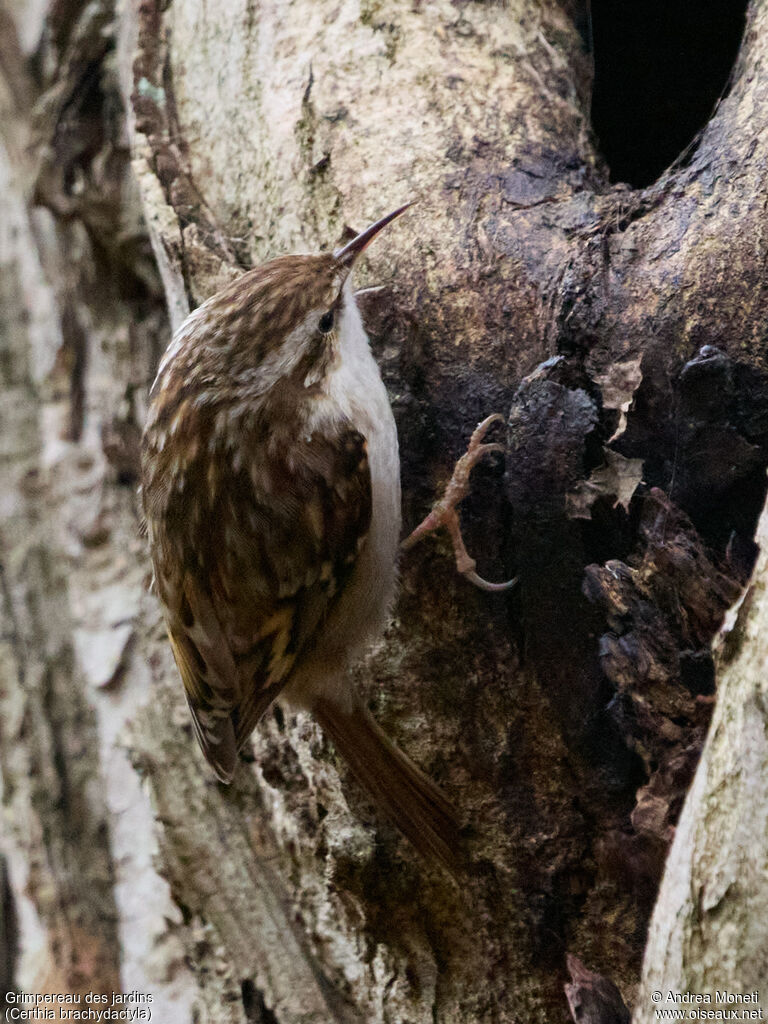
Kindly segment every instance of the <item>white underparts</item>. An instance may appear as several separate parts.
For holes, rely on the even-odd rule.
[[[400,499],[400,467],[396,426],[384,384],[374,358],[348,282],[336,334],[340,354],[324,383],[325,399],[319,402],[306,426],[307,435],[332,429],[340,421],[352,424],[366,439],[371,479],[372,515],[369,533],[359,553],[353,573],[323,628],[322,639],[309,657],[303,658],[284,694],[288,702],[309,708],[319,696],[348,703],[352,700],[345,669],[348,662],[376,637],[386,625],[395,591],[401,518]]]

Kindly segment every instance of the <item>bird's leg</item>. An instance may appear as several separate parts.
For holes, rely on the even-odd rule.
[[[479,576],[475,570],[477,562],[468,554],[463,540],[457,506],[469,493],[469,479],[472,468],[487,453],[505,451],[504,446],[497,443],[482,443],[487,432],[493,423],[505,421],[501,414],[492,414],[478,425],[472,435],[466,452],[457,462],[450,480],[441,498],[436,502],[428,515],[401,544],[401,550],[409,550],[425,536],[443,526],[447,529],[452,539],[458,572],[463,575],[471,582],[482,589],[493,592],[510,589],[517,582],[516,578],[502,583],[491,583]]]

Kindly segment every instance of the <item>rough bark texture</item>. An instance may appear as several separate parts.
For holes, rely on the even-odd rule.
[[[766,632],[766,580],[768,576],[768,512],[764,510],[756,534],[762,550],[751,583],[718,649],[718,697],[709,737],[679,821],[649,933],[648,946],[634,1021],[655,1021],[653,992],[662,992],[662,1005],[669,1005],[669,994],[692,992],[708,996],[714,1008],[723,1008],[722,993],[758,995],[759,1007],[765,1008],[768,989],[768,966],[765,955],[768,912],[768,811],[763,792],[768,770],[768,746],[766,735],[768,685],[764,639]]]
[[[0,757],[4,788],[3,850],[8,860],[15,924],[8,937],[15,966],[11,989],[80,995],[151,989],[157,1011],[169,1021],[190,1019],[183,981],[172,983],[182,953],[171,922],[179,918],[151,864],[154,819],[117,738],[133,706],[147,700],[147,670],[135,647],[133,621],[144,586],[146,563],[135,512],[135,480],[123,454],[136,434],[136,395],[143,393],[168,325],[129,166],[115,67],[110,11],[97,5],[58,5],[47,10],[19,6],[17,24],[2,10],[0,193],[0,304],[2,480],[2,683],[0,687]],[[35,61],[22,52],[38,44]]]
[[[589,65],[576,24],[580,5],[550,0],[471,3],[162,0],[56,0],[48,5],[5,1],[2,14],[2,222],[3,611],[1,726],[7,857],[19,926],[2,929],[16,986],[151,990],[163,1022],[567,1021],[567,960],[620,1017],[634,1001],[646,931],[668,846],[706,734],[716,679],[711,642],[750,574],[768,461],[765,235],[768,92],[768,2],[754,0],[733,84],[689,156],[642,193],[610,185],[589,131]],[[508,459],[479,468],[463,514],[469,546],[486,578],[521,578],[511,597],[483,595],[456,577],[446,543],[425,542],[406,558],[393,626],[356,675],[381,722],[448,793],[463,815],[471,869],[463,887],[425,866],[371,809],[312,721],[270,712],[254,736],[254,756],[226,790],[202,767],[147,577],[135,506],[136,450],[148,384],[172,325],[242,268],[286,250],[321,248],[411,197],[420,202],[371,254],[358,283],[384,286],[360,300],[399,424],[407,526],[424,514],[477,420],[493,410],[508,414]],[[765,928],[739,886],[723,884],[710,897],[757,950]],[[695,947],[679,922],[679,978],[696,979],[724,934],[712,913]],[[766,768],[755,748],[739,798],[762,803]],[[729,682],[718,715],[735,728],[742,696]],[[646,975],[655,980],[666,930],[660,911]],[[692,797],[676,857],[705,813]],[[730,978],[754,984],[736,943]],[[759,662],[758,629],[741,646]],[[587,1006],[572,977],[569,1006]]]

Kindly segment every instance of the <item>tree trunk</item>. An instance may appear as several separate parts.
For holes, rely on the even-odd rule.
[[[52,0],[46,5],[0,0],[0,184],[3,634],[0,733],[12,926],[0,929],[12,991],[152,994],[154,1020],[228,1022],[514,1022],[625,1019],[620,997],[652,1020],[652,989],[759,988],[765,939],[765,778],[760,681],[763,560],[758,563],[748,607],[720,654],[717,716],[674,842],[638,993],[645,936],[667,850],[708,729],[716,676],[711,646],[750,575],[768,462],[765,239],[768,1],[753,0],[732,84],[694,148],[647,190],[611,185],[589,129],[590,72],[575,2],[470,3],[162,0]],[[509,597],[480,593],[456,575],[448,542],[427,540],[402,558],[400,595],[391,629],[354,674],[383,726],[445,790],[463,818],[470,870],[460,886],[423,863],[369,804],[310,718],[269,711],[231,788],[217,785],[199,756],[154,597],[136,509],[137,451],[148,386],[171,331],[193,307],[245,268],[284,251],[320,249],[411,198],[419,199],[360,268],[360,306],[398,418],[407,528],[424,516],[476,422],[494,410],[507,416],[507,456],[477,468],[462,520],[483,576],[521,580]],[[736,728],[754,738],[736,776],[730,766]],[[723,942],[743,935],[724,968]]]
[[[766,686],[765,658],[768,510],[764,510],[756,534],[762,552],[731,630],[723,636],[718,659],[718,699],[706,744],[680,818],[651,924],[635,1021],[655,1021],[654,1008],[671,1005],[676,993],[701,993],[715,1009],[734,1008],[731,996],[757,994],[757,1001],[742,1004],[749,1010],[764,1006],[768,985],[768,965],[765,954],[768,937],[768,885],[766,878],[768,811],[763,791],[768,771],[768,746],[766,742]],[[652,993],[662,993],[658,1004]]]

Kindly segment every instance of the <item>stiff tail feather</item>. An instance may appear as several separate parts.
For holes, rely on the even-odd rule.
[[[424,858],[441,863],[456,879],[461,867],[460,824],[453,808],[443,793],[393,742],[381,728],[367,709],[358,705],[350,712],[343,711],[335,703],[320,700],[313,708],[314,715],[356,777],[388,818],[397,826]]]

